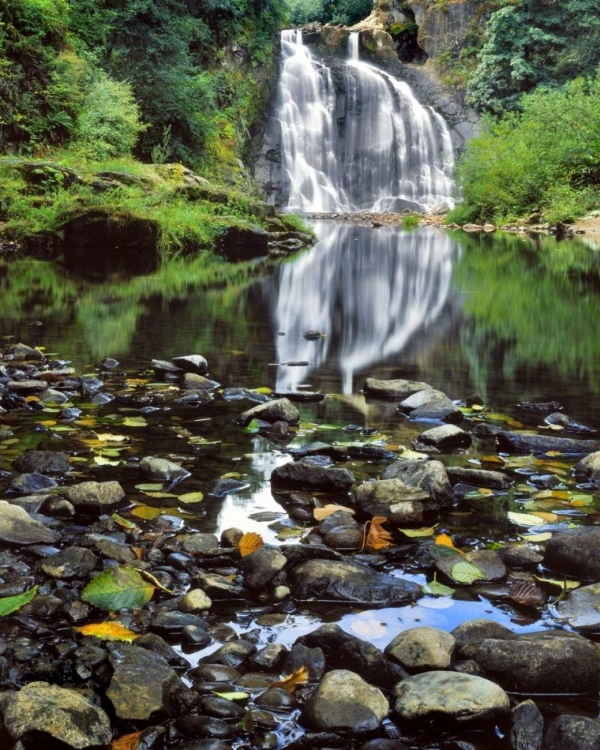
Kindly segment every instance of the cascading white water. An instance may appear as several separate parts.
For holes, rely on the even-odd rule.
[[[282,31],[283,66],[279,83],[278,114],[281,123],[283,166],[289,182],[289,209],[320,212],[368,210],[375,211],[400,211],[406,208],[428,212],[440,205],[453,206],[453,149],[450,135],[444,119],[431,109],[420,104],[406,83],[359,59],[359,33],[354,31],[349,38],[350,60],[341,63],[346,79],[345,127],[340,136],[335,116],[336,98],[331,71],[303,45],[301,31]]]

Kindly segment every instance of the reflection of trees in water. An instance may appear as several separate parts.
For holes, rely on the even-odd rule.
[[[433,230],[422,230],[410,233],[384,227],[375,232],[367,227],[321,223],[316,232],[323,238],[314,249],[300,257],[296,262],[282,267],[276,277],[276,289],[270,289],[272,315],[278,330],[287,332],[276,340],[279,362],[307,360],[312,364],[309,369],[282,368],[278,376],[278,390],[292,390],[313,371],[333,362],[341,374],[343,393],[352,393],[355,374],[401,352],[414,337],[426,340],[432,327],[448,300],[455,244],[450,236]],[[301,333],[310,328],[324,332],[328,337],[316,342],[303,340]]]

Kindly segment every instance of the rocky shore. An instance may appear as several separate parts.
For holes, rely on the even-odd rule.
[[[115,360],[104,359],[93,373],[79,374],[65,360],[53,360],[36,348],[19,343],[3,350],[0,371],[0,748],[76,748],[226,750],[233,748],[354,748],[362,750],[452,749],[587,750],[600,747],[600,722],[597,718],[600,658],[594,636],[600,629],[600,528],[597,524],[600,477],[600,442],[594,428],[567,417],[556,402],[519,404],[522,422],[493,413],[476,395],[459,401],[421,381],[366,379],[364,398],[397,405],[398,418],[423,429],[410,447],[373,439],[358,425],[341,426],[351,440],[326,442],[303,428],[302,409],[325,394],[290,393],[278,398],[262,389],[221,388],[204,357],[197,354],[150,362],[148,373],[123,372]],[[477,596],[544,616],[538,632],[517,633],[491,618],[466,620],[449,632],[432,626],[399,627],[382,649],[315,614],[315,627],[283,644],[271,628],[301,611],[328,604],[354,611],[414,607],[424,600],[457,600]],[[241,435],[266,437],[283,458],[270,475],[271,492],[284,511],[277,520],[281,543],[269,543],[243,528],[226,528],[218,535],[203,529],[203,505],[246,489],[243,472],[230,472],[207,484],[226,424],[214,417],[221,404]],[[494,539],[449,533],[448,514],[476,507],[480,516],[500,501],[505,509],[495,519]],[[168,431],[177,447],[151,450]]]

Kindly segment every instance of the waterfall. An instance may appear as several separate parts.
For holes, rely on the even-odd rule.
[[[452,206],[453,148],[448,128],[443,118],[432,109],[421,105],[408,85],[376,67],[359,59],[359,32],[352,32],[349,37],[350,59],[339,63],[345,82],[345,120],[343,126],[338,124],[336,108],[338,103],[331,69],[303,45],[301,30],[282,31],[282,52],[283,60],[278,92],[278,115],[281,125],[283,167],[289,186],[288,209],[313,212],[350,211],[360,210],[390,212],[408,209],[428,212],[441,205]]]

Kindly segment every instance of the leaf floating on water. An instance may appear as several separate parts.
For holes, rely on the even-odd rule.
[[[538,516],[537,515],[520,513],[509,511],[507,514],[508,519],[513,523],[520,526],[532,527],[531,526],[543,525],[546,521]]]
[[[432,582],[425,584],[422,588],[425,593],[434,596],[451,596],[456,590],[437,581],[436,573],[434,574],[434,578]]]
[[[552,538],[552,532],[543,532],[543,533],[527,535],[520,535],[522,539],[526,542],[533,543],[541,543],[547,541]]]
[[[500,466],[504,466],[505,462],[503,458],[499,456],[493,455],[482,456],[481,461],[482,463],[499,465]]]
[[[139,609],[151,599],[154,592],[154,586],[146,582],[137,570],[132,568],[119,566],[111,569],[93,579],[82,591],[81,599],[101,609],[112,611],[117,611],[124,608]]]
[[[435,539],[435,544],[452,548],[452,549],[456,549],[454,545],[453,541],[449,535],[445,534],[439,534]]]
[[[33,600],[37,593],[38,587],[37,585],[31,589],[19,595],[0,598],[0,617],[6,616],[18,610]]]
[[[545,578],[534,575],[535,580],[541,584],[567,591],[576,589],[581,586],[581,582],[577,581],[570,580],[564,579],[563,580],[557,579],[553,579]]]
[[[282,688],[292,695],[297,687],[308,682],[308,671],[307,667],[303,666],[280,681],[274,683],[270,686],[273,688],[277,687]]]
[[[412,450],[406,449],[399,454],[399,458],[406,460],[418,460],[425,459],[429,458],[428,454],[423,453]]]
[[[544,592],[535,584],[529,581],[519,581],[512,584],[509,589],[509,599],[520,605],[538,608],[542,606],[546,603],[547,598]]]
[[[240,691],[226,692],[222,692],[212,691],[214,695],[225,699],[230,701],[241,700],[245,700],[249,697],[248,693]]]
[[[559,520],[559,516],[554,513],[550,512],[540,511],[532,511],[531,515],[534,515],[540,518],[547,523],[551,523]]]
[[[281,541],[286,541],[287,539],[300,537],[304,534],[305,530],[304,528],[299,528],[285,527],[280,530],[277,534],[277,539]]]
[[[241,537],[238,546],[241,556],[245,557],[260,549],[264,546],[264,542],[261,536],[255,532],[248,532]]]
[[[459,583],[471,584],[478,580],[484,580],[485,576],[481,570],[474,564],[466,561],[461,561],[453,565],[450,571],[450,574],[453,579]]]
[[[147,425],[147,422],[145,418],[140,416],[135,417],[127,417],[122,421],[123,426],[132,427],[143,427]]]
[[[116,513],[112,513],[111,517],[117,524],[125,528],[135,531],[139,531],[139,527],[131,521],[122,517]]]
[[[365,548],[369,550],[377,551],[394,545],[394,539],[390,533],[381,525],[389,520],[385,517],[379,517],[375,516],[365,526],[365,531],[368,525],[368,531],[365,542]]]
[[[334,504],[328,504],[320,508],[315,508],[313,511],[313,515],[316,520],[320,521],[326,518],[334,513],[338,511],[342,511],[354,515],[356,510],[345,506]]]
[[[160,491],[164,488],[162,483],[143,483],[135,485],[135,488],[143,492],[156,491]]]
[[[143,493],[143,494],[149,497],[160,499],[177,498],[177,496],[171,493],[159,491],[153,491],[149,492],[147,491]]]
[[[416,529],[399,529],[404,535],[410,538],[414,538],[431,537],[435,532],[435,526],[431,527],[424,527]]]
[[[113,740],[109,746],[109,750],[138,750],[139,744],[142,735],[142,731],[125,735],[115,740]]]
[[[153,520],[162,514],[162,510],[159,508],[143,505],[139,505],[141,506],[137,506],[131,510],[131,514],[141,519],[146,520]]]
[[[178,502],[186,504],[189,503],[197,503],[203,501],[203,493],[198,491],[199,492],[191,492],[185,493],[181,495],[176,496],[178,501]]]
[[[114,622],[104,622],[106,623],[91,624],[75,628],[77,632],[85,636],[93,636],[101,640],[118,641],[132,642],[138,635],[124,626]]]
[[[493,490],[486,488],[479,488],[479,489],[469,492],[464,495],[465,499],[472,500],[486,499],[493,496]]]

